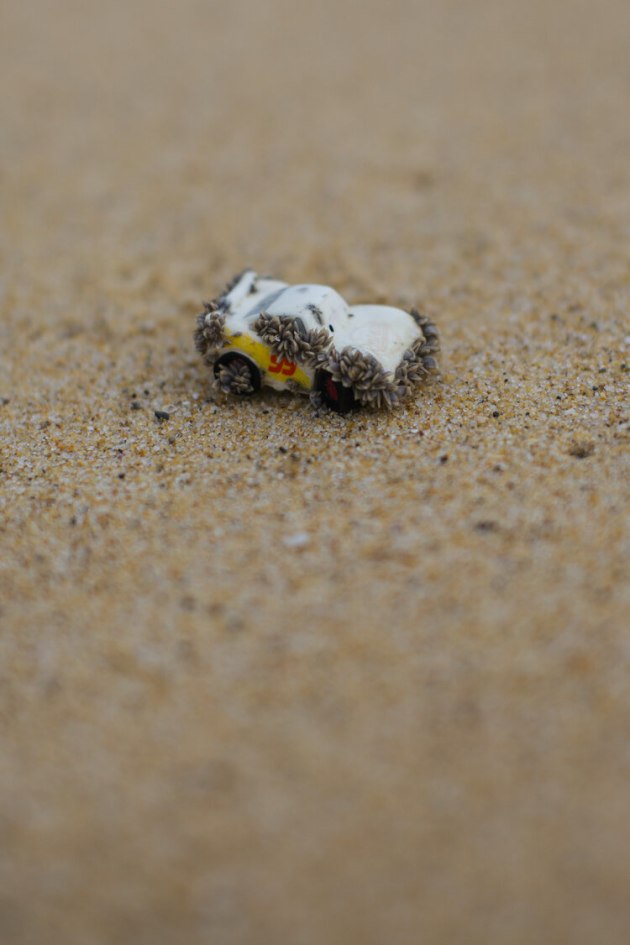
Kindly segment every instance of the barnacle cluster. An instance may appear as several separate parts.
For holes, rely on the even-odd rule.
[[[317,362],[332,375],[333,380],[342,383],[344,387],[351,388],[357,400],[365,404],[376,406],[390,403],[391,374],[386,371],[373,355],[366,354],[354,348],[346,347],[340,353],[333,347]]]
[[[298,361],[304,364],[313,364],[318,355],[326,349],[329,343],[330,337],[328,330],[324,328],[307,330],[300,320],[286,316],[271,316],[263,311],[254,322],[253,328],[264,342],[268,344],[274,354],[290,361]]]
[[[395,385],[400,391],[403,398],[412,393],[428,376],[437,372],[438,368],[437,360],[433,355],[438,353],[440,348],[438,334],[436,327],[426,316],[421,316],[413,309],[412,315],[421,328],[424,336],[417,339],[404,354],[394,376]]]
[[[220,389],[227,393],[231,393],[239,395],[244,395],[253,393],[254,389],[252,382],[251,370],[246,362],[237,358],[227,363],[223,363],[218,366],[218,374],[217,378]]]
[[[198,315],[194,337],[194,342],[197,350],[202,356],[207,364],[211,364],[216,356],[217,350],[223,345],[225,338],[224,332],[225,326],[225,314],[219,307],[216,301],[204,302],[204,311]]]
[[[421,343],[417,342],[411,347],[419,357],[420,357],[427,372],[434,373],[438,368],[437,362],[433,355],[439,353],[440,349],[439,334],[437,327],[427,316],[420,313],[415,309],[410,309],[410,315],[421,329],[424,339]]]

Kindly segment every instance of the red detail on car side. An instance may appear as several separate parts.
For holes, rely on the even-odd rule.
[[[275,355],[271,355],[269,369],[269,373],[276,374],[282,373],[285,376],[289,377],[293,375],[297,368],[296,364],[288,361],[284,358],[280,359]]]

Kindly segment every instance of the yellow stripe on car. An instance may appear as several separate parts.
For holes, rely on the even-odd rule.
[[[285,370],[269,371],[272,366],[272,353],[266,345],[245,333],[231,333],[228,329],[225,333],[225,347],[240,351],[251,358],[265,374],[270,374],[275,382],[280,381],[285,383],[290,380],[306,390],[312,390],[313,382],[306,372],[296,365],[294,370],[288,376]]]

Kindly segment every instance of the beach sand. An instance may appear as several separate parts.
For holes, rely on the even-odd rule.
[[[626,1],[376,1],[115,3],[8,0],[0,29],[1,128],[0,435],[0,939],[8,945],[180,945],[415,945],[626,944],[630,933],[629,367],[630,363],[630,7]],[[246,264],[289,281],[330,283],[350,301],[420,306],[441,328],[442,377],[397,413],[315,414],[306,399],[274,394],[216,404],[191,338],[196,312]]]

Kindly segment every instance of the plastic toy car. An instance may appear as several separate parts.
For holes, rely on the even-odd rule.
[[[264,386],[309,394],[316,405],[322,403],[344,414],[355,404],[393,407],[407,399],[437,367],[435,355],[439,350],[438,331],[431,321],[414,310],[410,312],[384,305],[361,305],[350,307],[334,289],[320,285],[290,285],[247,269],[230,282],[221,296],[206,304],[198,318],[194,336],[197,349],[214,372],[217,384],[224,392],[249,396]]]

